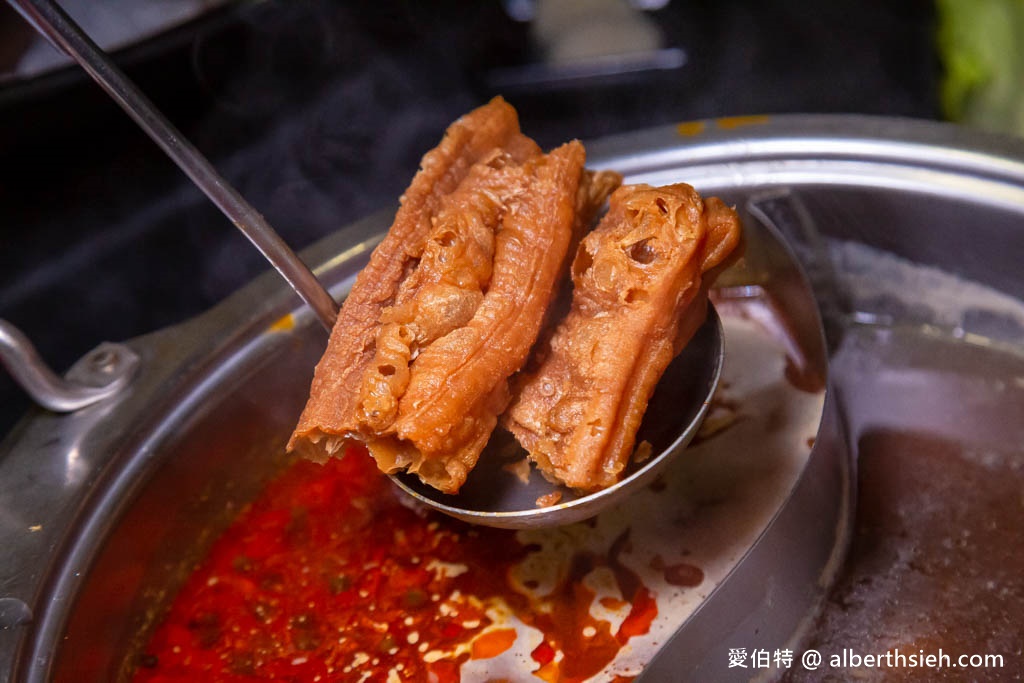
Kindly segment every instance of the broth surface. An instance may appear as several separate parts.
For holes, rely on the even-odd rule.
[[[293,464],[239,515],[188,579],[149,642],[134,659],[135,683],[187,681],[456,681],[460,680],[625,681],[634,679],[744,556],[784,503],[806,462],[822,411],[823,393],[795,387],[787,377],[787,347],[757,322],[742,315],[723,315],[727,356],[722,383],[701,437],[666,469],[655,483],[589,521],[562,527],[515,532],[468,525],[410,506],[361,449],[323,465],[302,461]]]

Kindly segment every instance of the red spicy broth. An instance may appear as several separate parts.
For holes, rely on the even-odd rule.
[[[444,683],[460,680],[460,668],[466,660],[494,658],[512,647],[520,635],[511,623],[497,623],[487,612],[495,605],[543,634],[543,641],[532,649],[522,672],[543,681],[580,682],[602,671],[631,637],[646,633],[658,610],[652,593],[617,558],[630,544],[627,534],[614,543],[607,556],[577,555],[553,592],[539,599],[516,587],[510,571],[533,550],[518,541],[515,532],[470,526],[435,513],[407,508],[364,450],[351,449],[347,456],[322,465],[298,461],[270,484],[224,533],[185,584],[144,650],[138,656],[134,683],[171,683],[177,681],[433,681]],[[589,614],[595,595],[582,579],[598,565],[610,568],[629,607],[629,614],[616,629]]]

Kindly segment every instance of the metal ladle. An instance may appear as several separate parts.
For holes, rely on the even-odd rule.
[[[680,356],[670,366],[652,398],[636,441],[648,441],[654,455],[641,463],[631,462],[620,483],[586,496],[546,481],[535,470],[525,485],[504,467],[524,455],[509,435],[496,431],[459,495],[443,494],[407,474],[392,477],[401,489],[426,506],[472,523],[509,528],[544,527],[570,523],[590,517],[653,481],[658,472],[691,441],[700,426],[719,381],[724,351],[721,323],[710,305],[707,320]],[[165,152],[259,250],[312,309],[325,328],[332,329],[338,313],[338,306],[314,275],[267,222],[212,166],[208,160],[174,127],[67,14],[57,4],[44,0],[7,0],[48,41],[79,64]],[[557,493],[558,503],[538,507],[539,497]]]
[[[548,481],[532,468],[526,482],[521,481],[511,465],[527,455],[510,434],[497,429],[458,494],[449,496],[423,483],[414,475],[402,474],[392,477],[401,488],[422,503],[464,521],[495,527],[521,529],[563,525],[591,518],[606,508],[620,503],[637,490],[654,483],[657,476],[696,437],[720,380],[724,355],[723,332],[721,322],[713,306],[709,304],[707,318],[689,343],[667,368],[650,400],[635,441],[650,443],[652,456],[645,460],[630,459],[619,483],[592,493],[579,492]],[[537,499],[555,494],[557,502],[541,507]]]

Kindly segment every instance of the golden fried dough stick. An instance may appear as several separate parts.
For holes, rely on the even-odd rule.
[[[456,492],[476,462],[509,398],[508,378],[522,366],[536,340],[551,301],[570,260],[570,251],[619,181],[617,174],[584,170],[585,152],[580,142],[568,143],[545,156],[532,141],[518,132],[514,111],[499,99],[454,123],[440,146],[425,157],[422,169],[405,195],[393,228],[377,249],[349,295],[315,375],[311,395],[289,447],[317,460],[339,452],[350,439],[364,442],[382,470],[389,472],[407,469],[442,491]],[[425,175],[435,164],[448,169]],[[460,135],[460,147],[449,141]]]
[[[643,413],[662,373],[705,319],[708,281],[701,276],[724,261],[740,241],[740,225],[736,213],[716,198],[703,199],[691,186],[681,184],[658,188],[642,185],[621,187],[611,195],[609,212],[594,231],[583,240],[572,266],[574,293],[570,312],[554,332],[539,367],[517,382],[517,394],[503,420],[547,477],[577,489],[592,490],[615,484],[630,457]]]
[[[375,354],[364,373],[357,419],[367,433],[378,433],[390,427],[397,415],[399,400],[409,385],[413,354],[422,350],[436,340],[470,321],[480,305],[492,274],[496,230],[511,198],[528,190],[528,178],[523,167],[514,163],[507,153],[496,149],[492,157],[473,166],[466,178],[454,192],[444,197],[416,268],[400,285],[394,304],[382,310],[375,339]],[[390,462],[388,469],[398,466]]]
[[[367,266],[361,271],[343,305],[329,341],[327,350],[317,366],[308,401],[287,447],[319,462],[342,450],[348,436],[360,430],[357,405],[365,371],[375,354],[375,340],[382,310],[391,305],[403,280],[414,270],[443,199],[456,189],[476,163],[500,150],[505,150],[514,158],[521,161],[540,153],[537,145],[520,133],[516,111],[500,97],[465,115],[450,126],[440,144],[423,157],[420,169],[401,199],[400,207],[387,235],[374,251]]]
[[[509,399],[508,378],[523,365],[536,339],[555,288],[572,237],[578,187],[582,177],[585,154],[582,144],[573,141],[525,164],[526,190],[512,196],[495,236],[493,270],[486,292],[472,319],[424,348],[413,363],[408,387],[399,404],[399,414],[392,428],[368,445],[382,466],[391,458],[394,466],[416,472],[422,480],[443,491],[454,492],[461,486],[486,443]]]
[[[595,171],[586,168],[579,188],[576,200],[576,222],[574,226],[574,241],[571,255],[575,255],[579,240],[581,240],[593,225],[601,208],[603,208],[609,197],[622,184],[622,175],[616,172],[607,170]]]
[[[563,270],[559,277],[561,283],[556,300],[549,311],[549,321],[555,322],[563,317],[568,312],[572,291],[572,283],[568,273],[581,240],[594,225],[600,210],[604,207],[609,197],[623,183],[621,174],[609,170],[597,171],[585,169],[576,195],[576,215],[569,250],[563,265]],[[544,330],[552,331],[551,325]]]

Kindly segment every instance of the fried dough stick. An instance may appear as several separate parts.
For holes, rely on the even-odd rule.
[[[427,227],[416,233],[417,243],[407,242],[385,251],[400,221],[377,250],[404,264],[400,270],[393,267],[387,297],[377,296],[373,306],[361,306],[353,324],[356,334],[335,327],[327,353],[318,367],[311,395],[291,445],[316,460],[338,452],[348,440],[364,441],[384,472],[408,469],[442,491],[455,492],[465,480],[508,402],[508,377],[521,367],[536,339],[583,215],[592,217],[615,185],[607,175],[584,171],[584,147],[573,141],[544,156],[532,141],[518,134],[471,162],[453,189],[435,197],[425,220],[411,221]],[[347,369],[328,357],[335,353],[335,337],[343,341],[338,347],[357,369]],[[346,372],[345,382],[333,381],[331,372]]]
[[[631,455],[640,422],[654,388],[669,363],[682,349],[705,319],[708,281],[701,276],[724,261],[739,243],[740,227],[736,213],[716,198],[703,199],[691,186],[680,184],[657,189],[644,185],[620,187],[611,197],[609,212],[594,231],[583,240],[572,266],[574,292],[570,312],[555,331],[540,367],[517,382],[518,392],[503,420],[547,477],[576,489],[593,490],[615,484]]]
[[[496,98],[489,103],[465,115],[450,126],[440,144],[423,157],[420,169],[404,194],[390,230],[371,255],[368,265],[361,271],[345,300],[329,340],[327,350],[316,368],[309,399],[287,448],[319,462],[342,451],[348,436],[362,431],[358,418],[364,374],[375,356],[375,340],[382,311],[393,304],[401,284],[415,268],[444,197],[454,192],[476,163],[498,150],[506,150],[515,158],[521,161],[540,153],[535,144],[520,133],[516,111],[502,99]]]
[[[507,153],[496,149],[492,157],[475,165],[461,185],[443,200],[415,270],[401,283],[393,305],[383,309],[379,317],[380,326],[376,332],[374,357],[364,373],[357,419],[368,434],[377,434],[389,428],[397,417],[399,400],[409,386],[413,354],[420,352],[436,340],[469,322],[481,304],[492,274],[495,246],[495,232],[511,198],[526,191],[529,184],[524,167],[514,163]],[[400,467],[401,463],[389,463],[384,469]]]

